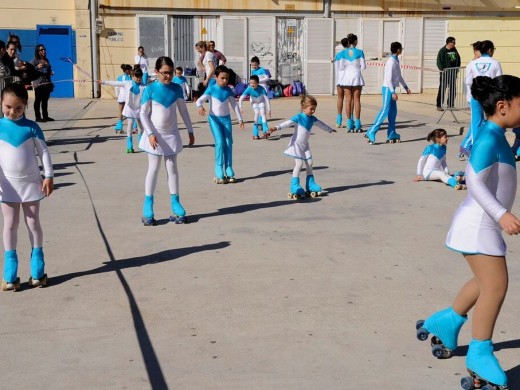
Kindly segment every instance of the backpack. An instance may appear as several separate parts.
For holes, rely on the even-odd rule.
[[[283,91],[283,87],[280,83],[276,83],[276,84],[270,86],[271,90],[273,93],[273,97],[275,98],[284,96]]]
[[[241,96],[247,88],[247,86],[245,83],[239,82],[235,85],[234,90],[236,96]]]
[[[184,71],[184,75],[187,76],[196,76],[197,71],[195,67],[185,67]]]
[[[305,95],[305,88],[302,82],[300,81],[294,81],[291,83],[292,89],[292,95],[294,96]]]

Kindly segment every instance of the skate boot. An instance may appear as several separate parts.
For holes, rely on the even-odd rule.
[[[20,290],[20,279],[17,275],[18,267],[18,260],[16,250],[12,250],[8,251],[5,251],[4,258],[4,275],[2,283],[2,291],[16,291]]]
[[[368,144],[373,145],[375,144],[375,134],[374,134],[369,130],[365,133],[364,137],[368,139]]]
[[[154,214],[153,209],[154,199],[153,195],[149,196],[145,194],[145,197],[143,205],[143,213],[142,222],[144,226],[155,226],[157,223],[155,219],[154,218]]]
[[[342,126],[342,116],[341,114],[337,114],[336,125],[337,128],[341,128]]]
[[[215,176],[213,180],[215,184],[227,184],[227,181],[225,177],[224,176],[223,167],[219,165],[215,165]]]
[[[226,169],[226,181],[229,183],[236,183],[235,174],[231,166],[227,166]]]
[[[321,195],[322,188],[314,181],[314,176],[309,174],[306,178],[306,193],[307,197],[309,194],[312,198],[317,197]]]
[[[361,122],[359,118],[355,119],[355,127],[354,131],[358,133],[361,133],[362,131],[362,126]]]
[[[452,177],[448,179],[448,184],[456,190],[464,190],[467,188],[465,184],[465,183],[460,182],[459,183],[455,177]]]
[[[431,315],[426,321],[422,320],[417,321],[416,327],[417,331],[417,338],[422,341],[427,340],[430,332],[433,336],[431,340],[432,354],[439,359],[444,358],[444,359],[452,357],[452,351],[456,349],[458,336],[461,328],[467,320],[467,316],[462,316],[457,313],[450,307]]]
[[[120,119],[119,119],[114,128],[116,134],[120,134],[123,130],[123,121]]]
[[[44,272],[44,268],[45,264],[44,260],[44,256],[42,248],[33,248],[31,254],[30,265],[30,269],[31,275],[29,279],[28,283],[30,287],[43,287],[47,285],[47,276]]]
[[[259,127],[258,123],[254,123],[253,126],[252,132],[252,136],[253,140],[258,140],[259,138],[259,133],[258,129]]]
[[[288,198],[291,199],[300,199],[304,198],[305,194],[305,193],[304,189],[300,186],[299,181],[299,177],[293,177],[291,181],[291,184],[290,191],[288,194]]]
[[[400,136],[399,134],[395,133],[395,135],[390,138],[389,137],[386,141],[386,143],[392,144],[397,143],[401,143]]]
[[[463,171],[457,171],[453,176],[459,184],[465,182],[465,172]]]
[[[503,390],[507,389],[507,377],[493,353],[493,345],[491,340],[478,340],[474,339],[470,342],[466,360],[466,366],[470,376],[461,379],[461,385],[463,389],[475,389],[498,390]]]
[[[126,153],[134,153],[133,145],[132,136],[128,136],[130,137],[127,137],[127,146]]]
[[[170,217],[170,221],[175,223],[176,224],[182,224],[187,223],[185,210],[181,204],[179,200],[179,194],[171,194],[171,204],[172,214]]]
[[[348,117],[346,126],[347,128],[347,132],[354,132],[355,124],[354,126],[354,121],[351,116],[351,118],[349,118]]]

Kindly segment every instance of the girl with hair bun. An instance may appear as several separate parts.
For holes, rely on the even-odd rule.
[[[441,357],[451,357],[451,351],[457,347],[457,340],[460,329],[467,320],[467,313],[474,307],[472,337],[466,357],[466,366],[471,376],[461,379],[462,388],[469,388],[478,379],[483,387],[487,384],[502,389],[507,389],[507,377],[493,353],[492,337],[496,321],[508,289],[508,273],[505,255],[506,245],[501,234],[502,230],[511,235],[520,233],[520,220],[511,211],[516,194],[517,178],[514,155],[505,136],[506,129],[520,126],[520,79],[514,76],[504,75],[492,79],[488,77],[475,77],[471,89],[472,96],[482,107],[488,119],[480,128],[466,170],[467,196],[456,211],[446,241],[446,247],[461,253],[469,264],[473,274],[471,279],[465,283],[450,307],[434,314],[424,322],[418,322],[418,338],[425,341],[430,333],[435,336],[432,340]]]
[[[127,94],[124,88],[116,87],[115,89],[116,97],[118,105],[119,112],[118,113],[118,121],[115,126],[114,130],[116,134],[123,134],[123,110],[125,106]],[[131,81],[132,79],[131,74],[132,70],[132,66],[128,64],[121,64],[121,68],[123,72],[122,74],[118,76],[116,80],[120,82],[127,81]]]

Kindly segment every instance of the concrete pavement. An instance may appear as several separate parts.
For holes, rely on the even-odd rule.
[[[145,153],[125,154],[125,137],[113,133],[115,101],[50,100],[50,114],[58,120],[41,125],[51,146],[57,191],[41,205],[49,287],[0,295],[1,388],[36,387],[47,389],[328,389],[456,389],[465,371],[464,357],[470,338],[471,320],[463,329],[459,339],[462,347],[451,360],[435,360],[427,343],[415,338],[415,321],[448,305],[471,273],[463,258],[443,246],[453,212],[466,194],[435,182],[413,183],[417,160],[426,144],[425,137],[434,127],[445,127],[451,135],[447,161],[452,171],[464,168],[465,161],[458,161],[459,126],[447,112],[438,126],[433,93],[398,97],[398,127],[403,143],[368,145],[361,134],[347,134],[344,129],[330,135],[316,128],[311,138],[316,180],[329,193],[321,198],[298,201],[286,199],[294,161],[282,155],[292,131],[286,128],[270,141],[251,140],[252,111],[246,107],[247,130],[234,129],[234,163],[238,184],[213,185],[213,142],[205,119],[198,116],[194,104],[188,105],[195,128],[196,144],[179,154],[180,196],[191,223],[182,226],[167,222],[170,201],[163,168],[157,188],[155,212],[160,225],[144,228],[140,222],[147,159]],[[520,303],[520,240],[508,236],[510,289],[495,331],[498,358],[507,372],[511,389],[520,389],[518,310]],[[273,125],[299,112],[299,98],[273,99]],[[19,227],[20,277],[27,280],[30,250],[25,228]],[[318,97],[317,117],[334,126],[335,97]],[[362,96],[365,130],[379,109],[380,96]],[[465,125],[469,118],[468,113],[455,113]],[[379,143],[386,139],[384,128],[377,135]],[[518,201],[513,212],[520,213]]]

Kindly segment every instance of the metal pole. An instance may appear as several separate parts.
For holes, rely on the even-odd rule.
[[[331,0],[324,0],[324,17],[327,18],[331,18]]]
[[[96,20],[98,7],[97,0],[90,0],[90,19],[91,41],[91,48],[92,70],[92,84],[93,98],[100,98],[100,90],[97,81],[99,78],[98,53],[98,45],[97,24]]]

